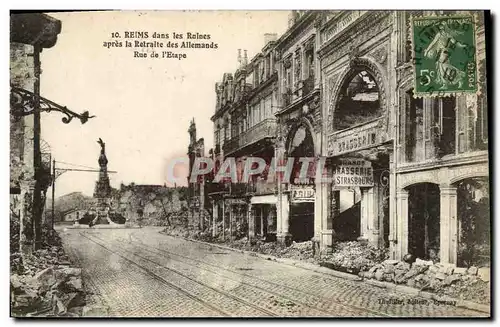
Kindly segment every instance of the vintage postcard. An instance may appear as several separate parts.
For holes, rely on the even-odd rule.
[[[491,239],[489,149],[490,15],[488,11],[442,10],[386,11],[363,10],[197,11],[10,12],[10,315],[16,318],[172,318],[179,317],[286,318],[293,317],[352,318],[491,317]]]

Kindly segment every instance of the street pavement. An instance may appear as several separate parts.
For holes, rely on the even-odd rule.
[[[488,316],[484,313],[437,303],[431,300],[376,287],[359,281],[353,281],[237,252],[161,234],[159,227],[146,227],[141,229],[63,229],[59,231],[68,255],[76,264],[81,266],[84,283],[95,299],[109,308],[108,315],[112,317],[382,317],[469,317]]]

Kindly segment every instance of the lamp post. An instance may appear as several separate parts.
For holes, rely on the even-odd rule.
[[[144,211],[143,206],[144,208],[144,204],[142,200],[143,199],[139,200],[139,208],[137,209],[138,219],[139,228],[142,228],[142,223]]]

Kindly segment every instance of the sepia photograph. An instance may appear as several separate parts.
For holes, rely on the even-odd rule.
[[[491,11],[451,10],[172,10],[13,11],[9,13],[10,27],[10,317],[19,319],[146,318],[484,318],[492,317],[490,168],[489,127],[492,76]]]

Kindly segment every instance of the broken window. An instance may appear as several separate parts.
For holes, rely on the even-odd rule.
[[[428,99],[418,98],[413,98],[413,91],[409,90],[405,95],[405,111],[400,113],[400,136],[399,141],[404,149],[404,160],[407,162],[417,162],[441,157],[449,154],[453,154],[457,151],[456,140],[459,141],[458,152],[464,152],[465,148],[466,140],[463,136],[468,125],[467,120],[463,114],[459,114],[457,119],[457,102],[455,97],[448,97]]]
[[[489,184],[487,178],[472,178],[458,182],[457,189],[458,236],[458,265],[468,267],[473,265],[480,266],[490,263],[490,217],[489,210],[490,206],[489,195]]]
[[[342,130],[354,126],[366,123],[380,117],[381,113],[379,97],[379,88],[372,75],[366,71],[363,70],[355,73],[353,78],[346,82],[341,90],[337,107],[334,117],[334,126],[336,130]]]

